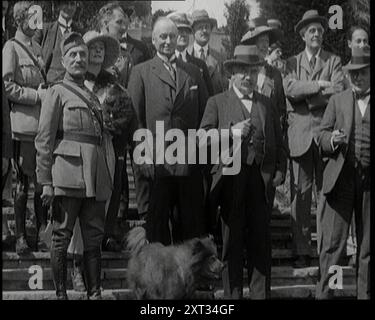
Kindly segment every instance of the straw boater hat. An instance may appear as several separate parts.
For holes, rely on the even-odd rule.
[[[243,36],[241,40],[241,44],[247,45],[251,45],[255,44],[256,38],[260,36],[260,35],[267,34],[269,35],[269,40],[270,44],[271,44],[275,42],[279,39],[281,38],[282,34],[280,29],[272,27],[269,26],[266,19],[262,17],[258,17],[250,21],[249,26],[249,31]]]
[[[264,60],[260,59],[259,53],[257,47],[254,45],[246,46],[248,45],[240,45],[235,48],[234,54],[234,58],[228,60],[224,62],[224,68],[230,73],[233,66],[237,65],[240,66],[260,66],[264,65]]]
[[[213,30],[217,25],[217,20],[213,18],[210,18],[206,10],[196,10],[194,11],[193,11],[191,16],[192,24],[192,28],[194,28],[194,25],[198,23],[203,22],[210,23]]]
[[[182,28],[189,29],[191,33],[192,32],[192,28],[186,14],[184,13],[173,12],[166,16],[170,19],[176,24],[177,28]]]
[[[101,34],[96,31],[88,31],[83,37],[83,39],[88,47],[93,43],[98,41],[102,41],[104,43],[105,49],[105,56],[104,61],[102,67],[104,69],[106,69],[114,65],[118,59],[120,54],[120,45],[118,41],[113,36]]]
[[[350,61],[347,65],[342,68],[345,70],[350,71],[359,70],[370,66],[370,47],[368,46],[364,46],[366,47],[360,48],[356,47],[352,49],[352,56]]]
[[[321,16],[319,16],[319,14],[317,10],[309,10],[305,12],[301,20],[299,21],[295,27],[296,34],[297,33],[299,33],[302,28],[312,23],[316,22],[321,23],[321,24],[325,30],[327,29],[328,25],[328,21],[325,17]]]

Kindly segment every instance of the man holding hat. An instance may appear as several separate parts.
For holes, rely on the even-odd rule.
[[[232,76],[232,88],[209,99],[201,124],[201,128],[208,130],[215,128],[220,130],[229,129],[231,134],[235,134],[234,129],[239,129],[241,133],[241,171],[236,175],[223,175],[224,164],[220,163],[213,166],[212,171],[213,181],[211,189],[211,201],[220,204],[223,230],[223,249],[222,258],[224,262],[223,281],[225,298],[240,299],[243,295],[243,269],[244,265],[243,250],[246,242],[250,292],[252,299],[265,299],[270,297],[271,255],[270,220],[271,214],[269,202],[274,188],[281,183],[279,176],[285,175],[286,161],[278,119],[274,115],[274,109],[271,99],[255,91],[259,71],[265,62],[260,57],[256,46],[242,46],[235,47],[234,58],[225,62],[224,66]]]
[[[320,267],[320,278],[317,286],[316,297],[320,299],[328,299],[333,297],[333,291],[329,287],[329,282],[332,275],[330,268],[338,265],[346,246],[346,241],[353,212],[355,213],[356,229],[358,245],[357,252],[357,299],[370,299],[370,203],[371,195],[370,188],[371,184],[370,177],[370,58],[369,47],[353,49],[351,61],[343,68],[349,72],[351,87],[343,92],[332,96],[329,102],[320,126],[319,145],[323,153],[329,159],[323,175],[323,192],[321,208],[321,247],[319,263]]]
[[[43,30],[37,30],[34,37],[35,41],[41,45],[42,49],[43,59],[46,65],[47,83],[53,83],[62,80],[64,76],[65,70],[61,63],[60,43],[64,35],[68,34],[71,32],[81,32],[73,20],[73,18],[77,8],[77,1],[58,1],[57,6],[59,14],[57,21],[50,23],[43,23]]]
[[[43,187],[42,201],[49,206],[53,198],[53,229],[51,253],[51,263],[57,298],[63,300],[67,299],[66,287],[67,275],[67,250],[71,237],[76,218],[79,217],[84,247],[84,270],[86,281],[88,299],[101,299],[101,245],[104,233],[105,203],[110,196],[112,188],[111,178],[105,159],[105,150],[102,142],[103,128],[103,119],[99,102],[94,94],[89,91],[84,85],[85,75],[87,71],[88,57],[88,49],[79,33],[70,33],[61,41],[62,64],[66,69],[64,80],[50,87],[42,104],[41,117],[38,133],[35,142],[37,153],[37,176]]]
[[[192,14],[192,26],[194,38],[194,44],[188,50],[189,55],[193,56],[204,61],[208,68],[213,88],[213,94],[218,94],[228,89],[228,80],[224,74],[224,71],[222,63],[224,59],[221,54],[209,46],[210,37],[213,29],[218,25],[216,19],[210,18],[206,10],[195,10]]]
[[[305,267],[310,265],[311,247],[311,211],[313,182],[315,179],[316,199],[318,200],[322,185],[322,176],[324,164],[319,152],[317,142],[319,130],[319,126],[329,99],[331,95],[343,90],[343,76],[341,62],[339,57],[322,49],[323,35],[328,26],[328,22],[326,18],[319,15],[316,10],[308,10],[295,27],[296,32],[300,34],[305,44],[305,50],[287,61],[286,74],[284,81],[285,92],[289,101],[288,108],[288,138],[291,161],[291,186],[292,204],[291,208],[294,252],[295,258],[295,267]],[[319,238],[320,226],[319,217],[317,217],[317,232]]]
[[[176,54],[176,58],[188,63],[190,63],[198,67],[200,70],[208,91],[210,97],[213,95],[213,88],[209,72],[207,66],[204,61],[193,56],[188,53],[187,49],[189,45],[189,35],[193,32],[189,21],[185,13],[180,13],[174,12],[166,16],[169,18],[175,23],[178,29],[179,34],[177,39]]]

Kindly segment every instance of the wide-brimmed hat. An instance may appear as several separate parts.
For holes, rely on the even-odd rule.
[[[238,66],[260,66],[264,65],[264,60],[260,58],[259,52],[257,47],[254,45],[240,45],[235,48],[234,53],[234,58],[228,60],[224,62],[224,67],[228,73],[229,72],[230,72],[232,67],[237,65]]]
[[[370,47],[366,46],[362,48],[358,48],[356,47],[352,48],[352,56],[350,61],[347,65],[343,67],[343,69],[348,71],[359,70],[370,66]]]
[[[255,44],[256,38],[264,34],[268,34],[269,38],[269,43],[271,44],[275,42],[281,38],[282,34],[281,30],[277,28],[271,27],[267,24],[267,20],[263,17],[259,17],[254,19],[249,22],[249,31],[243,36],[241,40],[241,44],[247,45],[251,45]]]
[[[176,24],[177,28],[185,28],[190,30],[191,32],[192,30],[192,28],[186,14],[184,13],[173,12],[166,16],[170,19]]]
[[[328,26],[328,20],[324,17],[319,15],[318,11],[316,10],[309,10],[305,12],[301,20],[299,21],[295,27],[296,34],[297,33],[299,33],[302,28],[312,23],[316,22],[321,23],[324,29],[326,30]]]
[[[191,16],[192,24],[192,28],[194,28],[194,25],[198,23],[203,22],[210,23],[213,30],[217,25],[217,20],[213,18],[210,18],[207,11],[205,10],[196,10],[192,12]]]
[[[119,41],[110,35],[98,33],[97,31],[87,31],[83,37],[83,39],[88,47],[93,43],[99,41],[103,42],[105,47],[105,56],[102,68],[106,69],[114,65],[118,59],[120,55],[120,45]]]

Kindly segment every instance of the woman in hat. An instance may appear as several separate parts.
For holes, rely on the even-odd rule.
[[[96,94],[102,105],[104,119],[105,131],[103,138],[103,142],[106,146],[107,162],[113,181],[118,178],[116,172],[120,169],[116,167],[119,150],[124,148],[124,144],[131,139],[129,125],[135,126],[134,122],[135,120],[132,104],[126,89],[121,86],[113,75],[106,70],[115,64],[119,56],[120,49],[118,40],[108,35],[104,35],[94,31],[90,31],[85,34],[83,38],[89,49],[89,64],[85,84],[88,89]],[[83,246],[78,219],[77,220],[71,242],[68,252],[73,253],[75,262],[72,277],[74,286],[78,291],[82,291],[83,280],[82,276],[81,257],[83,253]],[[115,251],[120,251],[121,247],[114,238],[108,238],[108,233],[107,238],[103,241],[115,241],[114,245],[119,248]],[[107,201],[107,213],[110,201]],[[109,227],[106,221],[106,230]]]

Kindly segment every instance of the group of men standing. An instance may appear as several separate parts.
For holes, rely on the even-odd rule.
[[[329,287],[329,266],[337,264],[344,251],[352,216],[355,211],[357,236],[358,298],[369,298],[369,269],[370,129],[369,84],[370,64],[366,45],[354,45],[354,30],[350,40],[354,46],[351,60],[345,68],[347,75],[345,79],[339,57],[322,49],[323,34],[328,30],[327,20],[315,10],[308,10],[294,28],[305,43],[304,51],[288,60],[283,73],[265,61],[270,49],[281,37],[280,29],[260,17],[249,22],[249,30],[235,49],[233,59],[226,60],[208,44],[216,22],[205,10],[193,11],[190,22],[185,14],[173,13],[156,21],[152,33],[152,42],[157,52],[152,59],[144,45],[127,34],[130,13],[125,11],[116,3],[110,3],[100,10],[98,22],[101,34],[108,34],[119,42],[122,51],[119,59],[110,69],[128,91],[136,117],[137,129],[148,129],[152,135],[152,143],[143,163],[133,159],[138,211],[145,220],[148,240],[166,245],[219,231],[213,227],[221,224],[224,293],[226,298],[240,299],[243,294],[243,267],[246,260],[251,299],[265,299],[270,297],[271,266],[272,261],[270,223],[276,188],[285,182],[288,158],[290,162],[293,229],[297,264],[308,266],[311,253],[310,213],[313,184],[314,180],[319,201],[317,218],[320,279],[317,288],[317,298],[331,298],[333,292]],[[19,95],[28,93],[31,97],[22,104],[39,105],[35,112],[36,127],[28,133],[34,148],[36,176],[41,189],[39,196],[45,206],[52,203],[54,224],[51,255],[58,298],[66,299],[66,253],[76,217],[80,218],[85,251],[84,258],[89,298],[100,298],[100,249],[104,235],[104,221],[117,216],[121,187],[127,180],[124,165],[128,141],[123,140],[113,141],[116,157],[116,169],[113,184],[110,180],[102,138],[104,130],[100,102],[84,85],[87,61],[87,47],[72,23],[74,5],[69,1],[63,7],[58,21],[32,37],[20,22],[19,29],[29,37],[18,40],[29,43],[36,56],[44,58],[44,66],[40,66],[40,77],[50,86],[47,90],[32,83],[36,94],[17,88],[14,72],[3,71],[5,90],[10,101],[20,102]],[[240,150],[235,149],[233,143],[220,153],[241,152],[241,168],[238,174],[231,176],[222,175],[227,164],[220,161],[212,165],[195,164],[183,163],[155,163],[159,130],[156,122],[163,122],[164,133],[171,129],[179,129],[184,133],[187,146],[189,129],[228,131],[232,140],[241,139]],[[110,206],[105,219],[105,204],[107,200],[118,203]],[[164,155],[174,141],[166,141],[162,149]],[[12,115],[19,110],[23,116],[26,110],[12,105]],[[107,231],[106,244],[113,244],[111,232]],[[3,52],[3,68],[6,63],[4,53],[11,55],[7,45]],[[194,44],[189,46],[189,34],[194,34]],[[12,122],[13,134],[18,124]],[[19,161],[21,170],[25,162]]]

